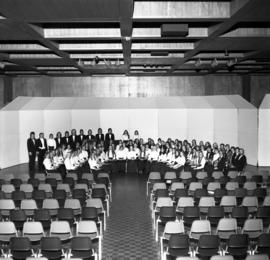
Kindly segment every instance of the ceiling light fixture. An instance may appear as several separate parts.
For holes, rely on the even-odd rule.
[[[201,65],[201,61],[199,57],[195,62],[195,66],[198,67]]]
[[[237,58],[232,58],[234,59],[229,59],[227,62],[227,66],[230,67],[235,66],[233,65],[237,64]]]
[[[215,57],[211,63],[211,67],[214,67],[218,66],[218,61]]]

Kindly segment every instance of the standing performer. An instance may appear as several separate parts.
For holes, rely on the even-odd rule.
[[[35,137],[35,133],[33,132],[30,133],[30,137],[27,141],[27,144],[29,160],[29,172],[30,176],[34,175],[35,171],[35,161],[37,149],[36,141]]]
[[[39,139],[37,140],[38,156],[38,163],[39,171],[43,171],[44,169],[43,161],[44,161],[45,154],[47,150],[47,142],[45,138],[44,137],[44,133],[40,133],[39,135]]]

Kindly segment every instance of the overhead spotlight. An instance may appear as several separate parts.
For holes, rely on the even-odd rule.
[[[211,63],[211,67],[215,67],[218,66],[218,62],[216,58],[215,57]]]
[[[98,64],[100,60],[98,56],[95,56],[95,60],[94,58],[95,62],[96,66]]]
[[[0,63],[0,69],[4,69],[5,67],[5,63],[1,62]]]
[[[225,54],[224,52],[225,57],[228,57],[229,55],[229,53],[227,49],[225,49]]]
[[[201,65],[201,60],[198,58],[195,63],[195,66],[198,67]]]

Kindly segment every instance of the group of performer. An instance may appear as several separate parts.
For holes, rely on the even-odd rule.
[[[159,138],[156,143],[151,137],[144,141],[139,135],[139,131],[136,129],[131,137],[126,129],[120,139],[116,140],[111,127],[105,135],[99,127],[97,134],[93,135],[90,129],[86,136],[81,128],[78,135],[75,129],[65,132],[63,137],[60,131],[56,135],[50,134],[47,140],[41,132],[38,139],[35,138],[35,133],[31,132],[27,143],[29,158],[29,169],[30,173],[34,173],[36,156],[38,157],[38,165],[39,171],[56,171],[60,172],[64,175],[67,171],[74,171],[85,172],[103,170],[111,172],[128,172],[147,173],[151,171],[173,170],[179,172],[183,169],[193,171],[204,170],[210,173],[215,170],[219,170],[225,172],[229,170],[236,170],[242,172],[246,164],[246,157],[242,148],[232,147],[229,145],[206,142],[193,140],[189,142],[186,140],[182,141],[177,139],[173,140],[169,137],[166,141]]]

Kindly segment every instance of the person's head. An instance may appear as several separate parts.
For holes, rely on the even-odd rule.
[[[110,127],[108,130],[109,135],[110,134],[112,134],[112,129]]]
[[[231,152],[234,153],[235,153],[235,147],[231,147]]]
[[[128,137],[128,131],[126,130],[124,130],[123,135],[127,135]]]
[[[100,128],[98,128],[98,134],[102,134],[102,129]]]
[[[57,138],[61,138],[62,136],[61,132],[57,132],[56,136]]]
[[[198,153],[198,157],[201,158],[203,158],[203,154],[202,151],[199,151]]]
[[[184,155],[183,151],[180,151],[179,153],[180,157],[184,157]]]
[[[76,130],[74,129],[72,129],[71,133],[74,137],[76,134]]]
[[[90,129],[89,128],[88,133],[89,136],[92,135],[92,130]]]
[[[235,149],[236,154],[239,154],[240,151],[238,147]]]
[[[82,129],[80,129],[80,135],[84,135],[84,130]]]
[[[44,133],[41,132],[39,135],[39,138],[44,138]]]
[[[51,139],[53,139],[53,134],[51,132],[49,135],[50,140]]]
[[[69,131],[65,131],[65,137],[69,137]]]
[[[33,139],[35,138],[35,132],[31,131],[33,132],[30,132],[30,138]]]
[[[133,132],[135,133],[133,134],[138,136],[139,134],[138,130],[136,130]]]
[[[245,151],[244,153],[244,149],[240,148],[242,149],[239,149],[240,154],[243,155],[244,155]]]

